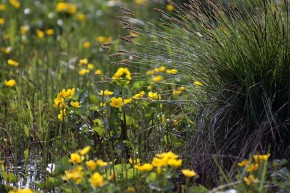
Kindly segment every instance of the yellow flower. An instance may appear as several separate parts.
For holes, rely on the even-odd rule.
[[[42,30],[37,29],[36,32],[37,36],[39,39],[43,39],[45,34],[44,33]]]
[[[154,157],[151,164],[155,167],[162,167],[167,165],[167,159],[157,158],[159,157]]]
[[[77,11],[77,6],[75,4],[63,2],[59,2],[56,6],[57,13],[58,12],[63,12],[71,14],[71,15],[76,13]]]
[[[0,4],[0,11],[2,11],[6,10],[6,5],[4,4]]]
[[[186,88],[183,86],[179,86],[181,87],[177,88],[178,91],[184,91]]]
[[[5,86],[10,87],[12,87],[16,85],[16,81],[13,79],[9,79],[11,80],[5,81]]]
[[[176,160],[178,159],[169,159],[168,161],[168,165],[172,166],[173,167],[178,167],[182,165],[182,160],[180,159]]]
[[[95,72],[96,75],[101,75],[102,73],[103,72],[99,69],[98,68]]]
[[[267,154],[263,155],[255,155],[253,156],[255,161],[259,163],[265,161],[267,161],[269,159],[270,155],[271,154]]]
[[[12,48],[10,47],[6,47],[8,48],[2,48],[2,50],[5,54],[9,54],[11,52]]]
[[[108,163],[101,160],[97,160],[96,163],[98,166],[103,167],[108,165]]]
[[[236,164],[240,167],[244,167],[248,165],[250,163],[249,160],[243,160],[243,161]]]
[[[86,162],[86,165],[89,170],[93,170],[96,169],[96,162],[92,160],[90,160]]]
[[[166,9],[169,11],[174,11],[175,8],[174,5],[170,4],[166,6]]]
[[[161,95],[157,93],[149,92],[148,94],[148,98],[151,100],[156,100],[161,99]]]
[[[66,115],[66,113],[65,109],[59,111],[61,112],[58,114],[58,119],[62,121],[63,120],[65,115]]]
[[[77,153],[73,153],[71,154],[71,158],[72,159],[68,160],[74,164],[77,164],[82,162],[84,159],[85,158]]]
[[[107,38],[103,36],[99,36],[97,39],[98,42],[100,43],[104,43],[106,39]]]
[[[87,69],[82,69],[80,70],[79,71],[79,75],[83,76],[89,73],[89,70]]]
[[[193,170],[186,169],[182,169],[181,172],[182,172],[184,176],[189,177],[193,177],[197,175],[195,171]]]
[[[90,151],[91,147],[90,146],[86,146],[84,149],[80,150],[80,155],[85,155]]]
[[[100,105],[102,107],[106,106],[106,103],[100,102],[99,106]]]
[[[127,193],[135,193],[135,191],[134,187],[128,187],[127,189]]]
[[[171,151],[170,151],[166,153],[164,153],[156,154],[156,157],[163,158],[168,159],[166,160],[171,159],[177,159],[179,156],[175,154]]]
[[[77,19],[81,21],[86,21],[87,18],[85,14],[81,13],[78,13],[76,16]]]
[[[121,68],[123,67],[119,68],[112,78],[113,79],[125,79],[129,80],[133,79],[131,77],[131,73],[128,68]]]
[[[110,105],[113,107],[118,108],[122,106],[123,106],[123,102],[121,97],[115,98],[114,96],[112,99],[111,97],[111,101]]]
[[[9,0],[9,2],[11,5],[17,9],[20,8],[21,4],[21,3],[16,0]]]
[[[246,169],[247,172],[250,172],[257,171],[259,167],[259,164],[255,163],[256,164],[249,164]]]
[[[88,59],[86,58],[82,59],[80,59],[79,63],[82,65],[87,65],[88,63]]]
[[[113,92],[112,92],[108,90],[103,91],[105,90],[103,90],[98,93],[98,94],[102,96],[105,95],[105,96],[109,96],[113,95]]]
[[[26,33],[28,30],[29,29],[28,26],[21,26],[20,29],[20,34],[22,35],[26,34]]]
[[[178,71],[175,69],[170,69],[166,70],[166,73],[175,75],[175,73],[176,75]]]
[[[124,105],[128,104],[132,102],[132,98],[127,98],[129,99],[124,99],[124,103],[123,101]]]
[[[156,72],[153,70],[148,70],[146,73],[148,76],[152,75]]]
[[[244,177],[243,179],[244,181],[247,185],[251,185],[253,183],[259,182],[258,181],[257,177],[256,179],[251,173],[248,177]]]
[[[166,67],[162,66],[154,69],[156,73],[157,72],[162,73],[162,72],[166,72]]]
[[[172,93],[172,95],[177,96],[181,95],[182,93],[182,91],[178,90],[173,90]]]
[[[9,60],[7,61],[9,65],[17,67],[18,65],[19,67],[19,62],[15,61],[11,59],[7,59]]]
[[[161,82],[163,80],[162,76],[158,75],[159,76],[155,76],[153,79],[154,82]]]
[[[75,102],[71,102],[70,105],[76,108],[80,108],[81,107],[79,102],[77,101]]]
[[[15,189],[17,190],[12,190],[7,193],[35,193],[30,189]]]
[[[149,172],[150,171],[153,169],[153,165],[148,163],[146,163],[142,165],[134,165],[134,169],[135,168],[140,171],[142,172],[145,171]]]
[[[48,29],[45,31],[46,35],[50,36],[54,35],[54,29]]]
[[[149,0],[134,0],[134,2],[138,5],[143,5],[149,2],[147,1]]]
[[[203,86],[204,84],[202,82],[198,81],[194,81],[194,84],[198,86]]]
[[[85,48],[89,48],[91,46],[90,42],[86,41],[83,43],[83,47]]]
[[[83,168],[80,166],[76,166],[70,170],[66,170],[64,176],[62,176],[62,179],[67,181],[71,180],[75,182],[76,184],[80,184],[82,182],[84,175]]]
[[[5,21],[5,19],[4,18],[0,18],[0,25],[4,25]]]
[[[89,181],[92,187],[101,187],[105,184],[103,178],[101,174],[97,172],[95,172],[91,178],[90,177]]]
[[[141,99],[145,94],[144,90],[143,92],[142,90],[141,92],[134,95],[133,98],[136,99]]]
[[[139,158],[135,159],[132,159],[130,156],[129,162],[130,164],[135,165],[139,165],[140,163],[140,159]]]

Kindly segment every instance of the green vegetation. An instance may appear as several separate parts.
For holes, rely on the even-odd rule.
[[[66,1],[9,0],[0,2],[0,31],[2,35],[0,43],[0,133],[0,192],[19,193],[44,192],[289,192],[290,171],[287,161],[289,157],[289,73],[289,1],[254,0],[234,1],[201,1],[156,3],[145,0],[125,1],[104,1],[100,0]]]

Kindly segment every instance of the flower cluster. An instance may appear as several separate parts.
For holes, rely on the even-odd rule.
[[[86,183],[85,179],[87,172],[90,176],[89,181],[91,187],[94,188],[99,188],[105,185],[106,183],[104,176],[101,174],[100,169],[101,168],[109,165],[110,163],[105,162],[102,160],[92,160],[84,161],[86,156],[89,152],[91,148],[92,147],[88,146],[83,149],[77,151],[71,154],[69,162],[70,161],[73,165],[73,166],[70,170],[66,170],[63,176],[62,175],[62,180],[67,181],[69,181],[79,185],[82,183]],[[110,179],[111,175],[108,179],[109,181]]]
[[[253,161],[249,160],[244,160],[240,162],[237,164],[239,167],[243,167],[248,174],[248,176],[243,177],[243,181],[248,185],[250,185],[258,182],[258,178],[254,176],[258,175],[257,174],[257,172],[266,161],[268,161],[270,154],[266,154],[262,155],[255,155],[253,156],[254,160]]]
[[[74,100],[73,101],[73,97],[75,93],[76,89],[74,88],[66,90],[64,88],[57,96],[54,100],[54,107],[59,109],[60,110],[58,115],[58,119],[61,120],[63,120],[65,116],[66,114],[67,116],[67,110],[68,106],[72,107],[77,108],[81,107],[79,102]]]
[[[182,164],[182,159],[179,158],[179,156],[170,151],[169,152],[157,154],[155,156],[151,162],[152,163],[148,163],[140,164],[140,159],[132,159],[131,157],[129,161],[138,171],[143,172],[149,172],[153,170],[155,168],[157,173],[160,174],[165,172],[169,169],[167,168],[177,168],[181,166]],[[187,177],[193,177],[197,175],[194,170],[184,169],[183,168],[182,173]]]

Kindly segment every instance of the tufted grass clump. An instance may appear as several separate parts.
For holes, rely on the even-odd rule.
[[[238,6],[232,1],[205,1],[192,0],[182,6],[178,6],[171,2],[176,8],[174,12],[164,11],[156,9],[162,16],[161,23],[137,23],[129,16],[123,17],[123,23],[127,29],[135,31],[151,39],[150,43],[130,42],[145,49],[142,53],[133,53],[141,59],[131,65],[142,66],[159,66],[174,67],[181,73],[178,77],[187,88],[188,94],[184,99],[187,105],[185,109],[195,122],[191,135],[186,148],[194,164],[199,170],[202,181],[210,183],[216,182],[215,175],[218,171],[216,165],[212,160],[213,155],[221,166],[229,171],[229,176],[234,174],[232,166],[238,162],[238,158],[243,158],[255,151],[266,152],[270,148],[276,158],[280,158],[287,154],[287,148],[290,143],[288,136],[289,132],[289,116],[290,110],[289,101],[290,97],[289,82],[289,1],[279,2],[268,0],[260,0],[254,1],[246,0]]]

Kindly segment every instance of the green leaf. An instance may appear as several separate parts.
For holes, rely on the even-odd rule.
[[[164,180],[162,181],[154,181],[150,183],[149,182],[149,187],[154,190],[161,191],[166,191],[174,189],[174,187],[175,187],[173,183],[167,180],[162,179]]]
[[[69,169],[71,164],[70,165],[69,158],[68,156],[66,156],[62,157],[57,163],[56,161],[56,168],[54,172],[52,173],[58,175],[60,174],[63,174],[64,171]]]
[[[44,189],[52,189],[59,186],[63,183],[62,180],[56,178],[50,177],[48,177],[45,182],[35,182],[35,185],[40,188],[42,189],[46,188]]]
[[[19,178],[15,175],[12,173],[1,172],[1,175],[5,181],[11,183],[15,183],[19,181]]]
[[[29,157],[29,151],[30,153],[29,149],[26,149],[24,152],[24,158],[26,163]]]
[[[106,129],[105,128],[96,126],[97,127],[93,127],[92,129],[97,132],[100,137],[103,137],[106,133]]]
[[[190,188],[189,192],[194,193],[198,192],[199,193],[204,193],[208,191],[204,186],[200,185],[198,186],[194,186],[190,187]]]

